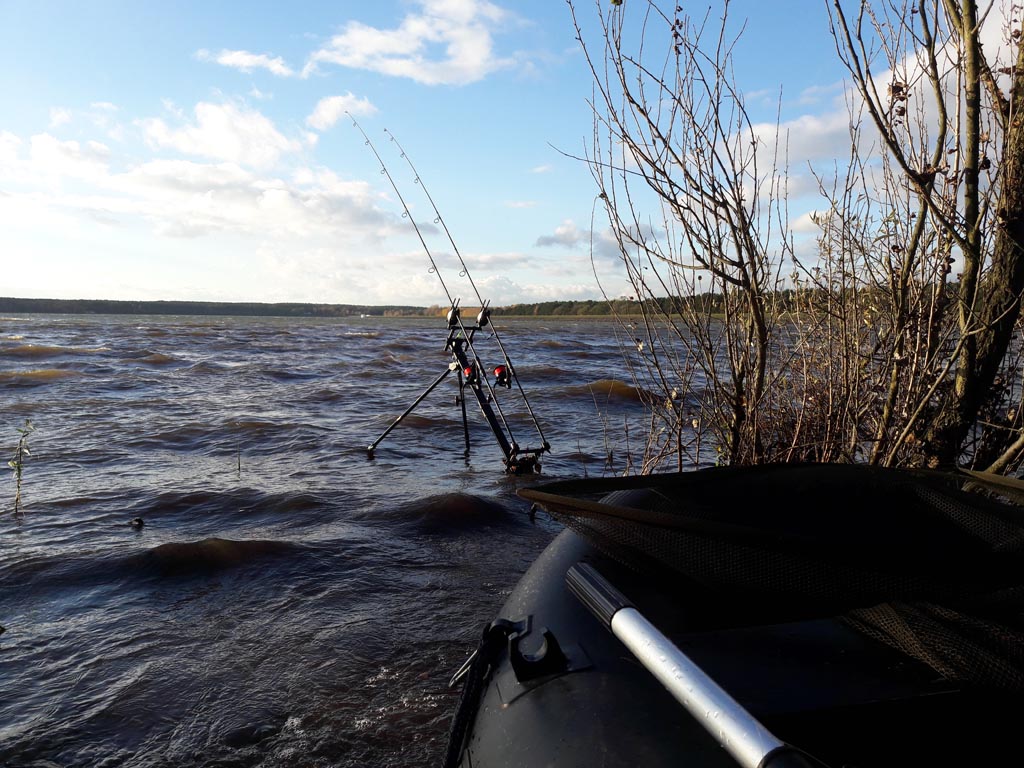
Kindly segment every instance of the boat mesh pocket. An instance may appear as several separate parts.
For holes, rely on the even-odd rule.
[[[1021,508],[962,488],[970,479],[942,473],[891,470],[851,465],[790,465],[769,467],[721,468],[679,474],[557,482],[520,492],[605,553],[637,570],[655,569],[786,612],[805,610],[843,616],[853,627],[924,662],[948,678],[1024,688],[1024,513]]]

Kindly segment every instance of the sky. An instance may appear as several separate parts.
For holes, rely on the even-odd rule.
[[[385,129],[402,144],[438,208],[483,295],[494,304],[596,298],[601,294],[590,257],[591,220],[597,188],[581,156],[592,134],[591,79],[567,6],[558,0],[394,0],[282,3],[277,1],[140,3],[135,0],[0,0],[0,296],[101,299],[302,302],[432,305],[448,300],[386,175],[345,112],[353,113],[374,144],[425,236],[449,292],[472,304],[470,289],[427,200]],[[790,137],[794,170],[842,156],[848,144],[841,68],[836,57],[824,0],[734,0],[729,17],[746,28],[735,52],[735,74],[755,121],[773,121],[778,113]],[[588,45],[597,44],[593,0],[578,0],[578,13]],[[613,259],[597,264],[608,293],[626,291]],[[721,3],[684,1],[690,15],[721,14]],[[595,238],[608,228],[597,218]]]

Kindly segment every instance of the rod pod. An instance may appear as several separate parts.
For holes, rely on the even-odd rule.
[[[444,350],[452,356],[448,366],[379,437],[367,446],[367,456],[372,459],[378,445],[436,388],[454,371],[458,374],[459,390],[458,404],[461,408],[466,450],[464,455],[469,456],[470,449],[469,430],[466,409],[466,388],[472,391],[481,412],[502,452],[505,469],[509,474],[525,474],[539,471],[540,454],[550,449],[546,443],[540,448],[523,448],[516,442],[508,425],[500,411],[496,413],[485,377],[487,373],[481,370],[482,365],[473,348],[473,337],[487,322],[486,307],[478,317],[478,324],[469,326],[462,322],[457,301],[454,301],[446,317],[448,332]]]

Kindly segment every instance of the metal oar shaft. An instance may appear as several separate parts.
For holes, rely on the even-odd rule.
[[[593,567],[583,562],[571,567],[566,577],[569,589],[631,652],[641,663],[733,757],[743,768],[792,768],[816,765],[806,757],[780,741],[649,621],[609,582]]]

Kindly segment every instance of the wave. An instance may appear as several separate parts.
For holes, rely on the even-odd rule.
[[[634,400],[640,402],[652,395],[646,390],[616,379],[602,379],[593,382],[570,386],[563,389],[564,394],[575,396],[583,395],[609,399],[625,399]]]
[[[264,434],[270,431],[281,429],[283,425],[268,421],[256,419],[251,419],[247,420],[235,420],[227,422],[226,425],[234,430],[244,433]]]
[[[462,424],[457,406],[452,407],[452,416],[427,416],[415,413],[411,413],[402,420],[400,428],[406,429],[427,430],[437,428],[446,428],[456,426],[461,428]],[[380,424],[391,424],[401,411],[397,408],[394,413],[387,415],[381,419]]]
[[[291,554],[301,549],[297,544],[284,541],[253,539],[249,540],[237,540],[218,538],[207,538],[199,541],[165,543],[127,559],[127,564],[139,571],[161,577],[205,573],[243,566],[254,562]]]
[[[51,345],[21,344],[2,351],[4,356],[27,359],[33,359],[71,355],[91,355],[109,351],[109,347],[95,347],[91,348],[81,347],[67,347]]]
[[[260,375],[272,380],[281,382],[304,381],[321,378],[323,374],[307,371],[302,371],[291,369],[269,369],[265,368],[260,370]]]
[[[318,513],[327,507],[326,499],[312,493],[265,493],[257,490],[241,488],[230,492],[202,491],[177,491],[165,492],[136,504],[124,513],[129,517],[139,516],[146,521],[164,519],[181,515],[190,520],[215,516],[219,524],[225,524],[225,518],[239,517],[246,518],[256,517],[274,520],[294,518],[296,515]]]
[[[494,500],[471,494],[459,493],[446,493],[416,500],[388,510],[365,513],[365,517],[379,522],[382,518],[392,520],[418,534],[451,534],[482,528],[506,527],[515,523],[516,517],[512,511]],[[358,512],[354,517],[359,518]]]
[[[17,587],[36,590],[51,588],[62,590],[101,586],[113,587],[124,581],[131,581],[140,577],[167,577],[196,575],[245,566],[253,563],[282,558],[311,548],[287,541],[256,539],[236,540],[212,537],[194,541],[163,543],[142,551],[129,554],[96,553],[81,555],[64,553],[23,558],[0,569],[0,584],[5,589]]]
[[[350,395],[346,392],[327,388],[323,388],[302,397],[305,402],[322,403],[327,403],[348,402]]]
[[[165,365],[179,362],[178,358],[166,354],[153,352],[142,357],[132,359],[131,362],[149,365]]]
[[[524,380],[529,379],[531,383],[540,378],[555,378],[568,377],[576,374],[566,369],[552,365],[538,365],[536,366],[529,365],[525,366],[516,366],[516,373]]]
[[[204,421],[185,425],[165,430],[146,433],[136,434],[126,439],[124,444],[127,448],[149,450],[190,450],[202,447],[203,441],[216,435],[216,430]]]
[[[356,370],[355,375],[366,375],[376,377],[381,375],[381,371],[397,366],[401,368],[396,375],[406,376],[408,375],[402,367],[409,363],[413,363],[417,369],[425,369],[423,354],[405,353],[396,354],[390,351],[385,351],[374,357],[366,364]],[[429,368],[429,373],[423,373],[424,377],[433,372],[437,374],[442,373],[445,363],[442,358],[438,357],[438,366]]]
[[[6,371],[0,372],[0,381],[24,385],[39,385],[80,375],[77,371],[61,369],[39,369],[24,371]]]
[[[422,354],[422,344],[408,341],[393,340],[385,343],[382,350],[383,354],[408,353],[414,353],[417,357]]]
[[[196,363],[190,366],[186,369],[188,373],[211,374],[222,374],[231,370],[230,366],[212,361],[204,360]]]

